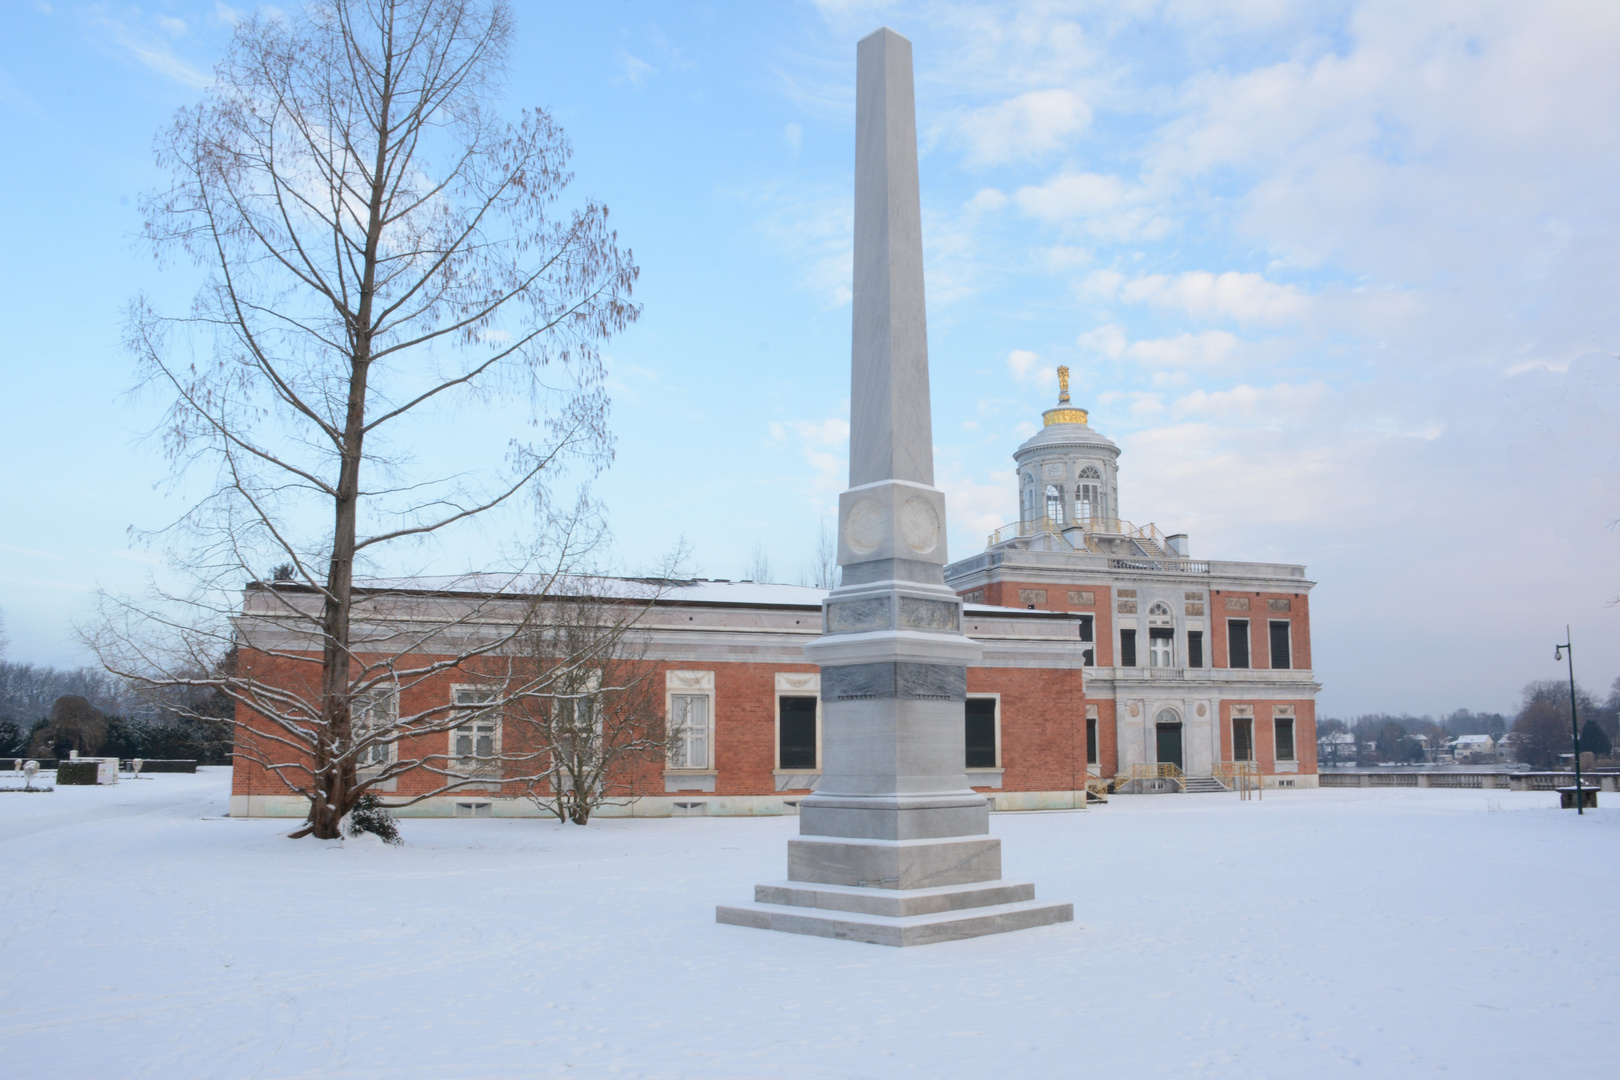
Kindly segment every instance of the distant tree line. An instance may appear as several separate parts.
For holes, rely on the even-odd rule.
[[[194,759],[203,764],[230,764],[232,750],[232,713],[229,701],[216,693],[137,694],[133,688],[98,668],[67,669],[0,661],[0,757],[64,758],[73,750],[87,756],[160,759]]]
[[[1463,708],[1441,717],[1375,713],[1347,719],[1322,717],[1317,723],[1318,737],[1347,732],[1355,738],[1356,764],[1424,762],[1426,756],[1423,738],[1431,750],[1458,736],[1483,734],[1507,743],[1507,758],[1543,769],[1557,765],[1561,756],[1574,752],[1568,681],[1537,680],[1524,686],[1518,711],[1511,717],[1498,713],[1477,713]],[[1580,724],[1581,750],[1602,759],[1611,756],[1620,737],[1620,679],[1616,679],[1604,701],[1577,684],[1575,705]]]

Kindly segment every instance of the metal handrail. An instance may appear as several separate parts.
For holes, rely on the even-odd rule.
[[[1223,761],[1214,763],[1212,767],[1212,775],[1230,790],[1238,791],[1241,800],[1251,798],[1251,792],[1258,793],[1258,797],[1263,798],[1263,778],[1257,763],[1245,761]]]

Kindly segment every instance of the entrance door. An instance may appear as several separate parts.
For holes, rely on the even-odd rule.
[[[1182,728],[1181,723],[1158,723],[1156,727],[1157,731],[1157,761],[1162,764],[1167,762],[1183,769]]]

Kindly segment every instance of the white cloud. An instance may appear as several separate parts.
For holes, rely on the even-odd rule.
[[[1038,185],[1026,185],[1017,189],[1013,201],[1026,214],[1048,223],[1070,225],[1097,237],[1117,241],[1161,239],[1171,228],[1170,220],[1153,205],[1145,188],[1127,184],[1117,176],[1095,173],[1064,172]]]
[[[1150,367],[1171,367],[1218,368],[1224,366],[1231,360],[1242,343],[1236,336],[1226,331],[1210,330],[1183,333],[1160,338],[1131,341],[1118,324],[1107,324],[1079,335],[1076,344],[1113,360],[1131,360]]]
[[[965,209],[973,213],[988,213],[1001,209],[1008,201],[1007,196],[997,188],[985,188],[978,191],[966,204]]]
[[[1056,377],[1055,366],[1047,363],[1037,353],[1020,349],[1011,351],[1005,361],[1009,372],[1017,383],[1038,386],[1044,388],[1055,385]]]
[[[1313,298],[1296,286],[1270,282],[1258,273],[1191,271],[1173,275],[1151,274],[1128,279],[1118,271],[1096,270],[1080,283],[1081,294],[1107,300],[1117,299],[1127,303],[1147,303],[1198,319],[1222,318],[1246,324],[1278,325],[1303,320],[1312,310]]]
[[[209,86],[213,77],[176,54],[168,38],[182,34],[187,27],[183,21],[162,16],[154,16],[149,24],[138,10],[131,10],[115,16],[109,8],[97,7],[83,13],[85,20],[143,65],[150,69],[193,89]]]
[[[969,145],[969,160],[978,163],[999,163],[1042,156],[1063,148],[1072,137],[1085,130],[1092,120],[1092,110],[1077,93],[1069,89],[1055,88],[1028,92],[995,105],[971,111],[960,120],[960,128]]]
[[[625,51],[621,50],[618,55],[624,78],[634,87],[639,88],[647,79],[656,74],[656,70],[652,65]]]

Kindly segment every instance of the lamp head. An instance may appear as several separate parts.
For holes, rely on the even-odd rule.
[[[1555,661],[1563,659],[1563,647],[1558,645],[1555,649]]]

